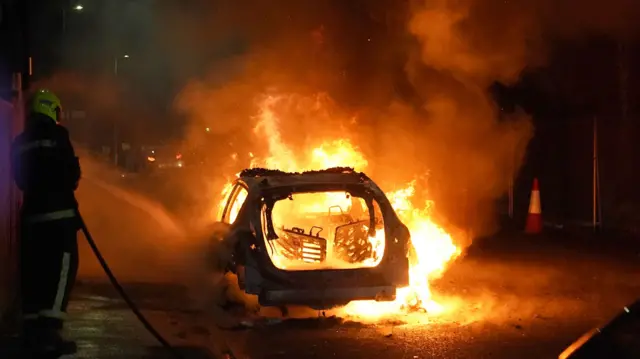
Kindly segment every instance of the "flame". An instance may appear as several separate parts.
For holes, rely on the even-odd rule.
[[[390,315],[411,312],[427,312],[431,314],[442,313],[446,307],[432,299],[429,282],[438,277],[446,270],[448,263],[461,254],[461,249],[457,247],[451,235],[442,227],[435,223],[432,217],[434,202],[428,201],[421,206],[414,206],[417,181],[413,181],[394,191],[387,194],[392,206],[411,232],[410,271],[410,285],[397,291],[396,300],[391,302],[361,301],[352,302],[342,309],[344,314],[365,319],[375,319]],[[260,138],[265,139],[267,147],[267,156],[261,157],[250,151],[251,167],[277,168],[284,171],[295,172],[341,166],[353,167],[358,171],[364,171],[368,165],[363,153],[347,138],[325,140],[308,151],[294,151],[283,139],[280,130],[279,105],[288,99],[284,96],[265,96],[259,103],[259,113],[255,118],[257,122],[253,132]],[[351,204],[343,192],[315,194],[312,200],[305,200],[297,209],[304,207],[305,212],[319,211],[334,206],[346,211],[350,209]],[[384,252],[385,235],[382,227],[376,231],[376,236],[369,238],[374,254],[371,258],[366,259],[360,266],[373,267],[379,263],[380,254]],[[275,265],[281,268],[292,268],[292,264],[271,255]],[[229,192],[232,186],[228,183],[223,190],[223,199]],[[274,207],[274,224],[278,222],[278,214]],[[237,215],[237,209],[232,209],[232,216]],[[337,263],[328,263],[330,267]]]
[[[405,288],[398,288],[396,295],[396,300],[392,302],[358,301],[351,302],[343,309],[346,314],[367,319],[375,319],[400,312],[421,311],[434,315],[443,313],[446,308],[432,298],[428,281],[439,278],[446,269],[449,262],[461,254],[461,248],[456,246],[451,235],[433,221],[430,215],[434,204],[428,200],[422,208],[415,208],[410,201],[415,193],[415,181],[404,188],[386,194],[396,212],[409,229],[411,234],[410,271],[409,269],[410,286]]]

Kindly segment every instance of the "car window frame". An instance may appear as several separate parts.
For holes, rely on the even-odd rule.
[[[239,192],[243,190],[247,192],[247,195],[244,200],[242,204],[240,204],[240,210],[244,204],[244,202],[248,197],[248,187],[241,182],[237,182],[234,186],[225,204],[224,210],[220,219],[221,222],[229,225],[233,224],[238,217],[236,217],[232,223],[229,219],[230,213],[230,209],[231,209],[235,200],[237,199]]]

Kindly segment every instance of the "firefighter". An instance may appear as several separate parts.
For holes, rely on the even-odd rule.
[[[20,271],[21,275],[23,327],[23,344],[29,352],[48,357],[53,357],[76,353],[76,343],[63,339],[61,335],[70,291],[75,281],[78,265],[77,233],[80,228],[75,194],[81,175],[79,163],[71,143],[67,129],[60,125],[61,102],[53,92],[43,89],[35,92],[28,102],[24,131],[12,143],[12,163],[15,182],[23,193],[23,201],[19,216]]]

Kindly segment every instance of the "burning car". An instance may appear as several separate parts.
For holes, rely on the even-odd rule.
[[[408,252],[410,244],[410,232],[398,217],[384,193],[369,177],[350,168],[339,167],[318,171],[295,173],[255,168],[244,170],[230,186],[220,207],[217,221],[226,229],[220,239],[230,254],[225,261],[225,268],[237,274],[239,287],[249,294],[257,295],[260,304],[264,306],[303,305],[321,309],[345,305],[354,300],[390,301],[395,299],[396,289],[409,285],[409,269]]]

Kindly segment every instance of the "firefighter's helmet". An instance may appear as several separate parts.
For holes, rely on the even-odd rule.
[[[59,98],[51,91],[46,89],[38,89],[33,95],[30,101],[30,112],[44,115],[50,118],[57,123],[61,122],[60,121],[61,109],[61,102]]]

